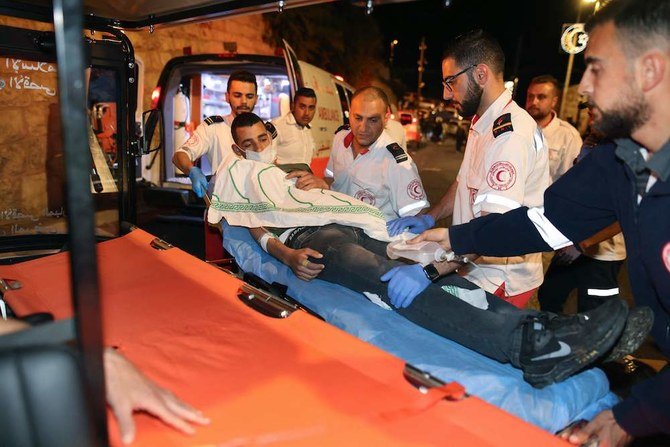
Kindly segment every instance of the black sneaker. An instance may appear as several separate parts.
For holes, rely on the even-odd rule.
[[[646,339],[653,325],[654,317],[653,311],[649,307],[643,306],[634,308],[629,311],[624,329],[618,341],[603,361],[604,362],[610,362],[620,360],[626,356],[635,352]]]
[[[536,388],[541,388],[563,380],[588,366],[602,356],[615,345],[624,328],[628,311],[626,303],[619,298],[609,300],[593,310],[567,318],[544,312],[534,316],[529,316],[522,324],[522,342],[519,362],[526,381]]]

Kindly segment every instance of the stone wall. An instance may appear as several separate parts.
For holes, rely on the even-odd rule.
[[[62,164],[56,66],[52,64],[39,64],[0,56],[0,234],[6,226],[18,228],[16,222],[28,219],[36,222],[57,212],[62,204]],[[184,48],[189,47],[192,54],[225,52],[224,42],[236,42],[238,53],[274,54],[274,49],[263,42],[264,23],[261,15],[249,15],[204,23],[166,27],[158,27],[152,34],[147,30],[128,32],[138,57],[144,63],[144,109],[149,108],[149,98],[163,67],[168,60],[184,53]],[[0,16],[0,25],[42,30],[51,30],[51,25]],[[9,230],[14,235],[20,231]]]
[[[156,85],[161,71],[164,66],[171,58],[183,55],[185,48],[190,47],[191,54],[216,53],[225,53],[224,42],[235,42],[239,53],[248,53],[266,55],[274,55],[274,49],[261,40],[266,26],[260,14],[256,14],[217,20],[204,23],[166,27],[159,27],[151,34],[149,30],[133,31],[126,32],[132,42],[137,56],[144,65],[144,109],[149,108],[151,92]]]

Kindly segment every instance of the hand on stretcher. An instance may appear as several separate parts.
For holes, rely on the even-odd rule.
[[[120,353],[111,348],[106,348],[103,355],[106,385],[106,395],[107,401],[118,423],[123,444],[133,443],[135,436],[135,425],[133,419],[133,411],[144,411],[158,418],[172,427],[186,434],[192,434],[196,431],[189,423],[204,425],[210,422],[201,412],[185,403],[168,390],[157,385],[148,378]],[[0,320],[0,335],[31,328],[27,323],[17,320]]]
[[[130,444],[135,439],[135,426],[132,415],[136,411],[144,411],[158,418],[168,425],[186,434],[194,434],[195,430],[189,423],[204,425],[208,424],[209,420],[198,410],[185,403],[168,390],[157,385],[148,378],[128,360],[111,347],[104,350],[104,364],[106,383],[106,395],[107,401],[118,423],[123,444]]]
[[[557,435],[571,443],[584,447],[622,447],[629,444],[632,440],[631,436],[627,434],[615,420],[612,410],[605,410],[597,415],[591,422],[580,421],[567,428]]]
[[[325,267],[324,265],[313,261],[322,258],[322,254],[309,248],[293,249],[286,247],[285,253],[280,260],[291,268],[291,269],[297,277],[305,281],[309,281],[317,277]]]

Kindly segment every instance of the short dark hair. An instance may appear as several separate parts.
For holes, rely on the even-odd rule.
[[[469,66],[483,63],[489,66],[495,74],[501,74],[504,72],[505,62],[505,55],[498,41],[480,28],[459,36],[450,42],[445,49],[442,59],[453,58],[460,67],[465,68]]]
[[[245,112],[236,116],[233,121],[231,125],[231,131],[233,139],[237,144],[236,137],[236,130],[241,127],[251,127],[258,123],[259,123],[265,127],[262,119],[255,114],[250,112]]]
[[[532,78],[529,85],[540,84],[547,83],[552,85],[557,96],[561,94],[561,89],[558,80],[554,76],[550,75],[540,75]]]
[[[612,21],[616,28],[617,35],[627,56],[634,57],[648,50],[656,39],[662,39],[666,47],[670,45],[670,1],[666,0],[612,0],[600,8],[587,23],[585,28],[588,33],[597,27]]]
[[[243,70],[236,70],[231,73],[228,80],[227,87],[227,91],[230,92],[230,87],[233,81],[238,81],[253,84],[256,92],[258,87],[255,75],[249,71]]]
[[[356,98],[360,96],[364,96],[368,99],[381,99],[385,106],[385,109],[388,109],[390,105],[390,102],[387,95],[381,88],[373,86],[366,86],[361,88],[357,89],[351,98],[351,103]]]
[[[301,87],[296,90],[294,97],[294,102],[296,101],[298,97],[312,98],[317,99],[316,94],[314,90],[310,88],[305,87]]]

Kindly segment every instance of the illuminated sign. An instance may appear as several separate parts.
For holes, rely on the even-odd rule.
[[[561,46],[564,51],[569,54],[577,54],[583,51],[586,47],[588,40],[588,34],[585,32],[583,23],[576,23],[564,26],[564,30],[561,37]]]

